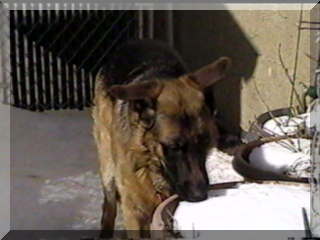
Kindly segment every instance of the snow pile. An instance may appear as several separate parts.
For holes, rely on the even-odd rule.
[[[210,192],[211,198],[205,201],[196,203],[184,202],[180,203],[174,215],[174,229],[178,231],[185,230],[304,230],[304,224],[302,212],[302,208],[306,208],[308,216],[310,216],[310,193],[308,188],[299,186],[272,184],[259,184],[249,183],[247,184],[242,184],[235,188],[223,190],[214,190]],[[191,237],[187,234],[195,235],[193,231],[181,232],[186,237]]]
[[[307,139],[291,139],[289,140],[283,140],[278,142],[274,142],[266,143],[254,149],[251,153],[249,157],[249,161],[252,166],[257,168],[276,173],[288,175],[294,177],[309,177],[311,170],[311,156],[310,152],[311,148],[311,140]]]
[[[206,163],[206,168],[208,173],[210,185],[211,184],[234,181],[242,181],[244,178],[240,175],[233,169],[232,164],[233,156],[231,156],[223,152],[222,152],[215,148],[213,148],[207,158]]]
[[[272,135],[283,136],[287,134],[291,135],[296,133],[301,129],[310,128],[310,113],[304,113],[306,114],[302,114],[295,117],[291,117],[287,116],[288,115],[273,118],[269,120],[264,123],[263,128],[264,130]]]

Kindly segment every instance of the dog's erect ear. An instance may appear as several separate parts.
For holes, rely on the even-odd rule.
[[[116,85],[112,86],[109,90],[109,92],[113,97],[124,100],[135,100],[152,99],[156,99],[160,94],[163,88],[163,84],[160,82],[155,80],[153,81],[143,82],[124,85]]]
[[[231,64],[231,59],[228,57],[222,57],[220,58],[214,62],[205,66],[194,72],[187,75],[188,78],[197,84],[200,88],[201,89],[203,89],[210,86],[218,81],[224,77],[228,69],[230,68]]]
[[[129,101],[133,111],[138,113],[139,118],[146,128],[150,128],[154,125],[156,113],[155,109],[156,107],[156,100],[160,94],[163,88],[163,83],[155,80],[153,81],[136,83],[125,85],[115,85],[109,89],[109,93],[114,97],[118,99]]]

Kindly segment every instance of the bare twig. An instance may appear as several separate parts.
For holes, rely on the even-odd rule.
[[[307,53],[305,53],[303,54],[311,60],[317,63],[318,63],[318,60],[314,57]]]
[[[293,80],[292,87],[290,95],[290,106],[292,106],[293,102],[293,96],[295,88],[295,84],[297,69],[298,63],[299,51],[301,35],[301,31],[300,29],[302,24],[303,12],[302,8],[301,7],[299,19],[299,24],[297,37],[296,50],[294,66],[293,72],[292,79]]]
[[[267,110],[271,117],[276,123],[279,128],[284,135],[284,136],[288,136],[288,135],[283,129],[280,122],[279,122],[273,114],[270,108],[267,104],[262,97],[260,92],[256,84],[256,82],[254,82],[255,89],[260,100],[263,104]],[[297,152],[297,150],[294,146],[294,144],[292,140],[290,139],[287,140],[293,145],[293,148],[291,146],[291,150],[293,150],[295,152]],[[273,135],[274,133],[277,137],[278,136],[280,135],[273,132]],[[272,131],[270,131],[271,132],[272,134]],[[294,150],[292,149],[294,148]]]
[[[281,125],[281,124],[275,117],[272,113],[272,112],[270,108],[267,104],[262,97],[262,96],[257,86],[255,80],[254,83],[255,89],[260,100],[263,104],[269,113],[272,118],[277,124],[277,125]],[[284,131],[283,133],[286,135],[286,134]]]
[[[278,55],[280,63],[290,83],[292,87],[292,93],[294,93],[296,97],[300,107],[303,109],[305,107],[301,101],[301,100],[298,93],[295,88],[295,80],[294,78],[290,76],[288,69],[285,65],[282,57],[281,50],[281,42],[278,47]],[[290,108],[292,107],[291,96],[290,98]]]
[[[282,141],[273,141],[277,144],[293,152],[297,152],[297,148],[296,150],[294,143],[290,141],[289,136],[287,135],[285,136],[288,136],[288,139],[285,139],[289,141],[289,143]],[[268,129],[267,131],[273,135],[273,136],[278,137],[284,137],[282,136],[277,133],[273,131]],[[260,137],[263,137],[263,135],[260,135]]]

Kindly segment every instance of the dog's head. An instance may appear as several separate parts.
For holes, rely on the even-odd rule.
[[[205,162],[209,149],[215,145],[217,132],[214,120],[204,100],[204,96],[203,92],[205,88],[210,86],[219,80],[223,78],[231,63],[230,59],[226,57],[222,57],[216,61],[192,73],[187,74],[175,79],[162,80],[154,79],[143,82],[128,84],[129,85],[113,86],[110,90],[110,94],[116,98],[129,101],[134,112],[138,113],[140,121],[153,135],[157,142],[159,142],[159,148],[164,160],[165,172],[172,187],[175,191],[182,199],[193,202],[206,200],[209,182],[205,166]]]

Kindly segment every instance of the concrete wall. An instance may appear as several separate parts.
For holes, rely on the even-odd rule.
[[[297,27],[300,11],[175,11],[174,17],[175,35],[175,46],[184,57],[192,70],[210,62],[219,57],[224,55],[232,57],[234,65],[228,77],[214,87],[214,93],[222,124],[229,132],[240,133],[240,128],[247,130],[255,117],[267,110],[261,102],[255,88],[255,83],[261,92],[261,96],[271,109],[281,108],[289,106],[289,99],[291,86],[280,64],[278,56],[278,45],[282,44],[282,53],[283,59],[290,73],[293,72],[298,32]],[[297,82],[303,82],[308,85],[310,81],[310,59],[304,55],[310,53],[309,31],[302,31],[301,35],[297,71]],[[311,14],[307,11],[303,11],[303,20],[309,20]],[[303,90],[298,85],[298,91]]]

